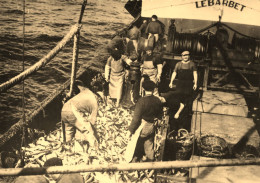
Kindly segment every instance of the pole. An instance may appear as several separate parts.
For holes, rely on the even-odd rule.
[[[63,166],[40,167],[34,168],[0,168],[0,176],[9,176],[30,175],[53,174],[58,174],[62,173],[62,174],[82,172],[93,172],[116,171],[131,171],[136,170],[159,169],[170,169],[174,168],[203,167],[229,166],[253,165],[260,165],[260,158],[254,158],[250,159],[224,159],[208,160],[186,161],[172,161],[156,162],[134,163],[111,164],[103,165],[85,165]]]
[[[76,75],[77,71],[78,55],[79,51],[78,44],[79,46],[80,31],[78,30],[76,34],[74,36],[74,40],[73,53],[72,68],[71,75],[71,79],[70,90],[68,96],[70,99],[72,96],[73,90],[75,83]],[[87,3],[87,0],[84,0],[82,6],[79,19],[78,22],[78,24],[81,24],[83,15],[84,13],[85,7]]]

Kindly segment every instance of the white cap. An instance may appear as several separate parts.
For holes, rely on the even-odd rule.
[[[182,55],[189,55],[191,53],[188,51],[184,51],[183,50]]]

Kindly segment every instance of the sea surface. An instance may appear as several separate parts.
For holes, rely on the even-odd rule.
[[[33,65],[48,53],[69,31],[72,26],[78,21],[83,0],[26,0],[25,15],[25,40],[24,53],[25,69]],[[133,17],[123,8],[127,0],[89,0],[82,20],[82,26],[80,35],[79,56],[79,65],[83,68],[91,60],[96,58],[100,63],[99,52],[105,49],[107,44],[117,30],[124,28],[128,24],[133,21]],[[0,84],[1,84],[22,72],[23,66],[23,0],[0,0]],[[30,111],[39,106],[42,101],[59,86],[69,79],[71,70],[73,39],[54,59],[41,70],[29,77],[25,81],[25,112],[27,115]],[[13,124],[20,120],[23,114],[22,105],[23,92],[22,84],[18,84],[10,89],[6,92],[0,94],[0,134],[3,134]],[[100,61],[105,62],[105,58]]]

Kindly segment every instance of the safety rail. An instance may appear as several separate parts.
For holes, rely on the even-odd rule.
[[[260,158],[254,158],[250,159],[219,159],[215,160],[181,161],[172,161],[156,162],[134,163],[111,164],[101,165],[85,165],[63,166],[37,167],[38,168],[6,168],[0,169],[0,176],[9,176],[30,175],[56,174],[60,173],[64,174],[68,173],[87,172],[93,172],[116,171],[126,171],[145,170],[150,169],[157,170],[161,169],[184,168],[204,167],[227,166],[256,165],[260,165]]]

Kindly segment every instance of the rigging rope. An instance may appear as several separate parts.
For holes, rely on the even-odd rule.
[[[55,57],[59,52],[71,39],[78,30],[79,29],[81,28],[81,25],[77,24],[75,24],[71,29],[69,33],[57,44],[55,48],[52,49],[49,53],[36,63],[34,65],[27,69],[23,72],[9,80],[2,84],[0,84],[0,93],[3,92],[7,90],[16,84],[20,82],[33,73],[37,71],[41,68],[43,67]]]
[[[21,143],[21,147],[20,151],[21,155],[21,160],[23,163],[21,164],[24,164],[24,151],[22,149],[23,145],[25,148],[26,144],[25,137],[26,128],[26,124],[25,109],[25,82],[23,79],[22,86],[22,115],[23,125],[24,123],[23,127]],[[24,57],[25,47],[25,0],[23,0],[23,53],[22,57],[23,63],[22,70],[23,72],[25,68],[24,64],[25,65]]]
[[[76,34],[74,36],[73,54],[72,68],[71,75],[71,81],[70,90],[68,94],[68,97],[71,98],[72,96],[73,91],[75,83],[76,78],[77,66],[78,61],[79,45],[80,34],[80,30],[78,30]],[[80,16],[78,20],[78,24],[81,24],[85,8],[87,4],[87,0],[84,0],[81,8]]]

